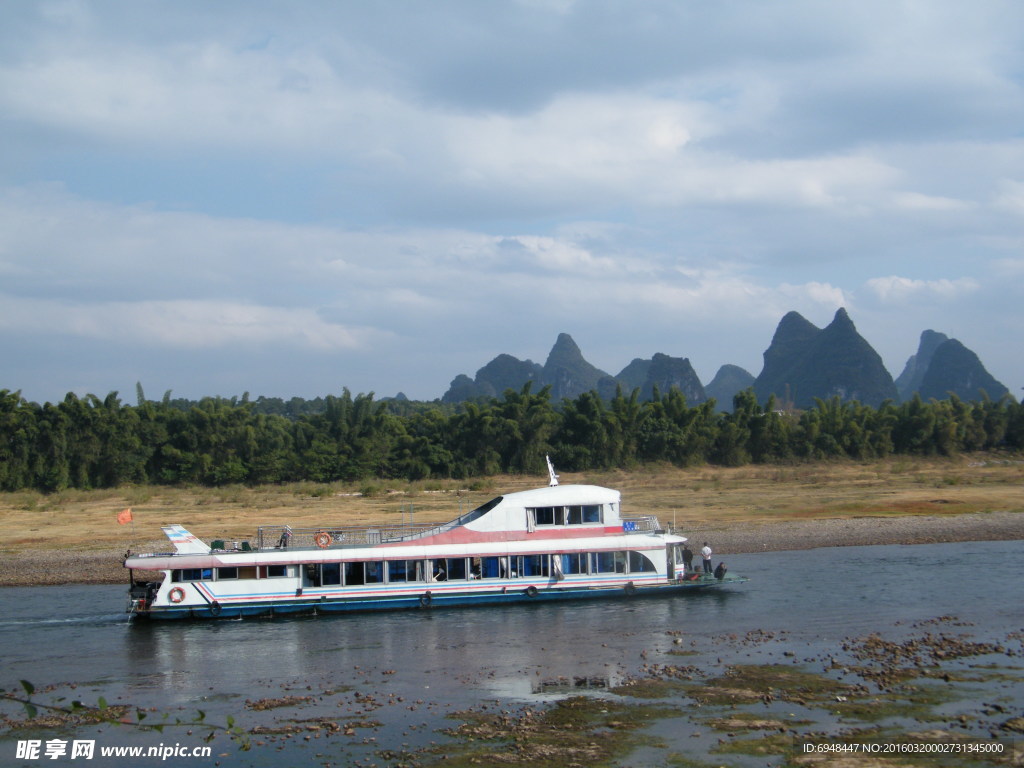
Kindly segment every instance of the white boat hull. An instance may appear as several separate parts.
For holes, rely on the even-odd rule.
[[[698,576],[691,580],[644,579],[598,582],[592,580],[564,581],[553,584],[506,583],[500,586],[474,586],[470,583],[426,584],[411,588],[372,590],[350,588],[327,590],[303,590],[301,595],[283,592],[261,595],[219,595],[202,583],[190,584],[200,600],[154,607],[133,612],[137,616],[156,620],[265,617],[311,614],[321,615],[356,612],[525,604],[554,601],[608,599],[632,599],[655,596],[666,596],[721,587],[744,582],[746,578],[727,576],[720,580],[710,576]]]

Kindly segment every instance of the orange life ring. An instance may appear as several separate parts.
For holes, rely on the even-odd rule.
[[[174,587],[169,593],[168,597],[171,603],[179,603],[183,601],[185,596],[185,593],[183,589],[178,587]]]
[[[332,541],[332,535],[325,531],[318,531],[314,536],[314,541],[317,546],[322,549],[329,547]]]

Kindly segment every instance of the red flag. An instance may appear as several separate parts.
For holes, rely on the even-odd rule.
[[[118,513],[117,518],[117,522],[123,525],[133,521],[132,512],[131,508],[127,508]]]

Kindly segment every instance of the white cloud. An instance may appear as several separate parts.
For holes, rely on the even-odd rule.
[[[897,171],[880,160],[865,154],[793,160],[745,161],[727,161],[700,168],[695,176],[679,187],[685,201],[697,202],[703,197],[718,201],[756,202],[776,206],[794,205],[821,208],[835,208],[857,212],[870,206],[872,198],[897,178]]]
[[[1024,276],[1024,256],[1016,258],[1008,258],[993,260],[992,266],[994,273],[1000,277],[1017,279]]]
[[[569,240],[551,237],[520,235],[501,239],[497,242],[500,248],[509,243],[520,246],[516,253],[527,255],[530,261],[543,269],[571,273],[582,273],[592,276],[595,270],[607,274],[618,272],[618,264],[614,259],[606,257],[597,257],[588,250]]]
[[[290,155],[315,152],[320,155],[369,157],[390,151],[388,141],[397,139],[397,126],[426,116],[385,92],[342,77],[319,51],[235,50],[221,42],[190,41],[156,47],[121,46],[112,50],[86,50],[53,55],[38,61],[10,63],[0,68],[1,102],[8,117],[81,136],[132,146],[178,146],[260,151],[270,147]]]
[[[913,298],[928,297],[951,299],[977,292],[981,285],[972,278],[924,280],[895,276],[868,279],[865,286],[882,302],[898,302]]]
[[[445,121],[450,152],[469,183],[515,183],[522,184],[551,183],[555,174],[565,175],[567,181],[611,184],[617,178],[632,179],[649,171],[652,163],[666,162],[684,150],[693,135],[701,133],[704,127],[701,107],[672,99],[620,93],[582,94],[571,93],[556,98],[539,110],[524,115],[484,114],[453,116]]]
[[[972,202],[952,198],[911,192],[904,192],[893,195],[894,205],[900,208],[917,211],[948,212],[966,210],[976,207]]]
[[[805,284],[797,285],[784,284],[779,287],[779,291],[786,299],[788,303],[798,302],[803,303],[807,302],[830,309],[837,309],[841,307],[850,308],[852,303],[852,298],[842,289],[827,283],[811,282]]]
[[[351,328],[324,321],[311,309],[270,307],[226,302],[186,300],[176,301],[109,302],[84,304],[3,296],[0,300],[0,329],[21,334],[56,334],[157,347],[195,349],[226,347],[237,344],[264,346],[294,344],[311,350],[328,351],[360,348],[382,332],[364,328]]]
[[[551,198],[568,195],[575,199],[625,199],[641,205],[668,206],[707,203],[760,203],[773,206],[826,207],[866,206],[900,178],[898,170],[866,150],[820,157],[753,159],[709,149],[705,144],[718,133],[716,106],[686,99],[637,94],[605,93],[593,95],[568,94],[555,99],[541,110],[523,115],[469,115],[443,121],[448,133],[448,147],[462,183],[490,190],[511,188]]]
[[[1024,182],[1012,180],[1002,180],[998,186],[998,191],[994,203],[995,207],[1019,216],[1024,216]]]

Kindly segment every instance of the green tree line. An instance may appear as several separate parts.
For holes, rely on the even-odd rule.
[[[528,383],[521,391],[507,390],[503,397],[459,406],[375,400],[373,394],[326,396],[316,409],[293,408],[291,415],[266,411],[247,399],[206,398],[186,406],[179,402],[145,400],[140,394],[136,405],[122,403],[116,392],[105,397],[68,395],[61,403],[35,404],[8,390],[0,390],[0,490],[36,489],[43,492],[114,487],[123,484],[256,484],[304,481],[323,483],[381,478],[405,479],[464,478],[502,473],[544,473],[544,455],[550,453],[563,471],[620,468],[663,462],[683,466],[786,462],[835,458],[872,459],[897,454],[946,455],[995,449],[1024,449],[1024,407],[1012,398],[967,402],[953,396],[946,400],[887,402],[877,408],[833,398],[802,412],[779,412],[773,399],[761,405],[750,389],[736,395],[732,414],[717,409],[714,400],[691,406],[677,389],[641,402],[638,390],[606,401],[593,392],[553,404],[548,387],[534,393]]]

